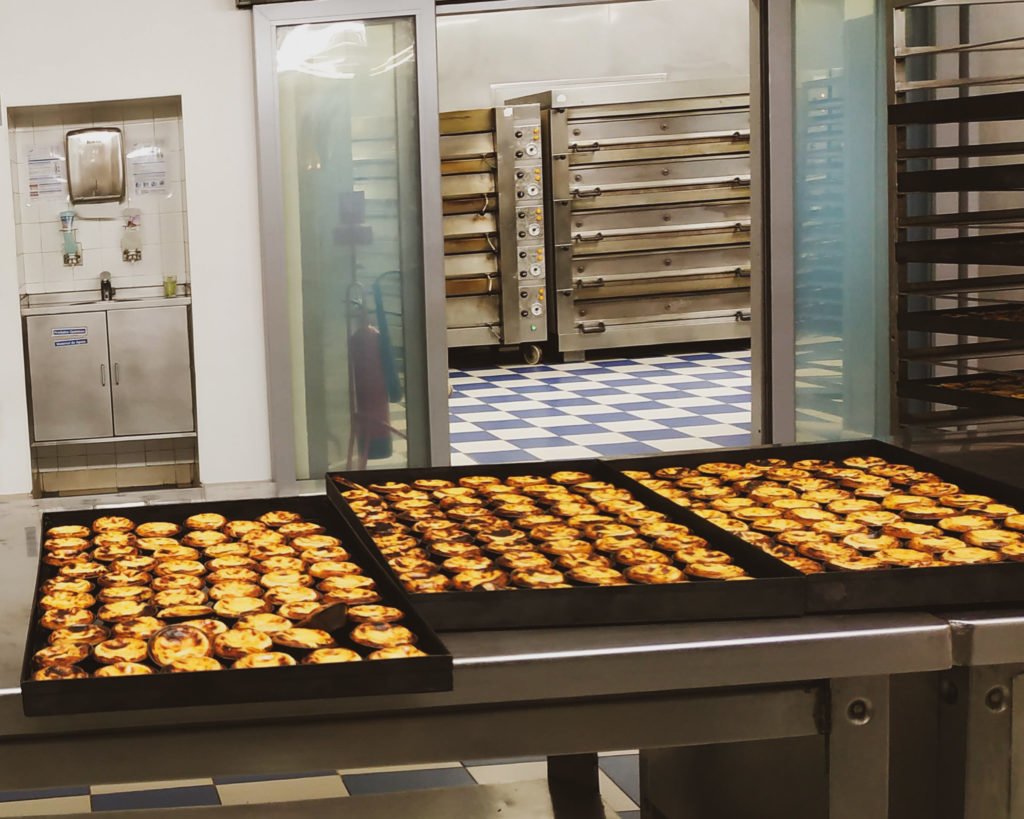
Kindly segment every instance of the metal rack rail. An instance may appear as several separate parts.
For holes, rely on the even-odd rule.
[[[1016,72],[1024,45],[1024,2],[1003,0],[999,3],[958,0],[897,1],[892,8],[889,91],[890,213],[891,374],[894,434],[905,441],[1005,427],[1008,416],[1024,416],[1024,401],[1013,398],[1014,371],[1024,366],[1024,184],[1024,77]],[[1002,15],[1002,23],[994,26],[993,14]]]

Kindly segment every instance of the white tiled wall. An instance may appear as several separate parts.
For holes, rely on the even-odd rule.
[[[114,287],[161,285],[164,277],[173,274],[181,283],[189,280],[184,170],[180,102],[170,99],[89,105],[50,106],[33,109],[17,109],[11,112],[10,129],[14,207],[16,222],[19,282],[22,293],[41,293],[96,289],[101,271],[110,271]],[[71,268],[63,264],[63,249],[58,213],[70,207],[66,197],[32,198],[29,193],[29,153],[32,148],[57,148],[62,156],[65,132],[91,126],[110,126],[122,128],[126,153],[142,148],[159,149],[166,163],[166,193],[133,196],[134,180],[131,161],[127,162],[125,203],[75,205],[77,237],[82,249],[82,264]],[[123,209],[131,207],[141,209],[142,261],[134,263],[122,261]]]

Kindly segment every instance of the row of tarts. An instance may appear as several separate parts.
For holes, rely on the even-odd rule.
[[[42,562],[50,569],[38,592],[38,623],[48,635],[47,645],[33,653],[35,681],[146,675],[160,671],[189,672],[338,663],[422,656],[415,633],[403,624],[404,610],[384,603],[375,583],[337,538],[326,533],[323,526],[290,511],[267,511],[256,520],[231,520],[213,511],[192,515],[182,525],[168,521],[137,523],[124,516],[101,516],[88,526],[75,524],[52,527],[45,534]],[[332,611],[332,630],[315,627],[314,619],[329,607],[345,611]]]

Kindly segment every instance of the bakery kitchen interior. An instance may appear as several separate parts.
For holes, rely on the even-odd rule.
[[[573,819],[1010,819],[1024,811],[1017,758],[1024,722],[1015,718],[1024,639],[1023,302],[1024,0],[180,0],[172,4],[0,2],[0,231],[4,395],[0,439],[0,816],[265,817]]]

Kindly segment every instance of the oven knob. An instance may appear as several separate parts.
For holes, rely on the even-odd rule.
[[[540,235],[541,230],[539,225],[536,224],[532,224],[528,227],[528,231],[531,236],[536,236]]]
[[[538,277],[542,275],[543,271],[542,267],[539,265],[532,265],[530,269],[530,275],[535,276],[533,277]]]
[[[525,151],[528,156],[536,156],[538,153],[538,148],[536,144],[531,144],[526,145]]]
[[[531,184],[526,188],[526,192],[529,196],[534,197],[539,195],[540,191],[539,186]]]
[[[529,317],[529,311],[525,310],[521,310],[521,315],[524,319]]]
[[[543,311],[542,305],[538,303],[534,303],[531,307],[530,312],[535,316],[540,316]]]

